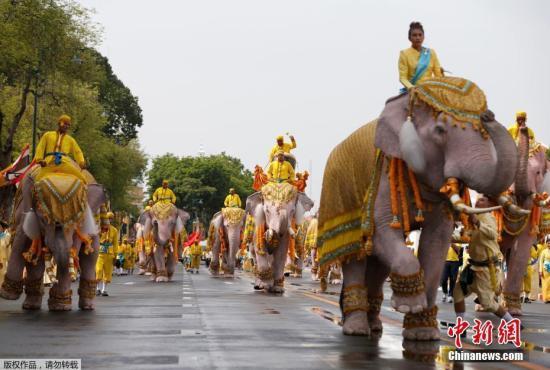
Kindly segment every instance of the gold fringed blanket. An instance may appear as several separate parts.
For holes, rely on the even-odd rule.
[[[359,128],[333,150],[328,159],[324,174],[319,213],[318,249],[320,265],[325,265],[333,262],[345,260],[353,256],[361,257],[366,254],[363,238],[362,221],[364,202],[366,194],[376,169],[376,150],[374,144],[377,123],[377,119]]]
[[[59,174],[52,174],[35,183],[34,194],[38,210],[43,217],[50,223],[56,222],[67,227],[81,221],[87,206],[87,190],[85,184],[78,178],[70,175],[58,173]]]
[[[151,211],[154,216],[157,220],[164,220],[168,218],[176,212],[176,207],[171,203],[157,202],[152,206]]]
[[[228,224],[232,226],[237,225],[243,221],[245,213],[245,210],[241,208],[235,207],[225,207],[227,208],[222,208],[222,213],[223,217],[228,223]]]

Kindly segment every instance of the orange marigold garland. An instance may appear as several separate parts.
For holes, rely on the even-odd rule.
[[[424,207],[423,201],[421,196],[420,191],[416,177],[413,171],[409,168],[408,169],[408,174],[410,182],[413,192],[415,203],[416,206],[418,211],[416,216],[415,217],[415,221],[420,223],[424,221],[423,211],[425,210]]]
[[[395,229],[400,229],[402,226],[398,218],[399,207],[398,206],[398,201],[397,178],[396,180],[397,172],[397,163],[398,159],[394,158],[390,159],[389,174],[389,181],[391,201],[391,209],[393,217],[392,221],[389,226]]]

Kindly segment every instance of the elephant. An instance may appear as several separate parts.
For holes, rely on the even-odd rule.
[[[507,273],[503,288],[504,302],[510,314],[517,316],[522,315],[520,297],[523,280],[530,254],[530,248],[536,242],[538,230],[534,227],[535,223],[530,222],[533,217],[537,218],[542,215],[535,211],[535,207],[546,207],[550,200],[539,197],[545,192],[550,194],[550,168],[546,156],[546,148],[536,141],[530,142],[527,127],[520,129],[518,147],[519,165],[516,179],[510,190],[510,195],[503,195],[498,199],[504,207],[503,212],[503,224],[501,248],[507,262]],[[518,212],[517,207],[521,207]]]
[[[342,263],[343,281],[340,302],[343,318],[343,334],[348,335],[365,335],[383,330],[379,315],[383,297],[383,284],[390,276],[392,291],[391,304],[396,310],[405,314],[403,337],[412,340],[438,340],[440,336],[436,318],[437,314],[436,298],[441,274],[454,227],[454,216],[459,212],[474,214],[492,211],[498,208],[476,209],[466,205],[462,198],[466,187],[495,198],[509,187],[515,177],[518,164],[516,146],[507,131],[487,108],[485,95],[473,82],[460,78],[445,77],[424,82],[410,91],[389,99],[378,119],[361,127],[332,150],[324,173],[319,214],[319,261],[324,268],[335,262]],[[404,242],[407,232],[422,228],[417,258]]]
[[[157,202],[148,210],[142,213],[138,222],[143,226],[143,235],[145,239],[151,239],[153,248],[154,271],[152,273],[152,280],[159,282],[167,282],[172,279],[179,256],[177,256],[178,250],[178,245],[177,236],[179,236],[190,216],[187,212],[170,203]]]
[[[23,309],[30,310],[40,309],[43,295],[43,279],[46,262],[52,255],[57,266],[57,280],[49,291],[48,307],[50,311],[67,311],[72,309],[71,294],[71,278],[69,268],[69,261],[71,257],[79,259],[81,272],[79,286],[79,308],[83,310],[92,310],[96,287],[95,266],[99,248],[98,229],[93,216],[99,212],[100,205],[106,202],[105,190],[102,185],[98,184],[89,173],[85,172],[89,185],[85,185],[71,176],[57,175],[35,182],[33,174],[37,172],[36,168],[22,180],[16,196],[14,214],[15,234],[6,279],[0,290],[0,297],[10,300],[17,300],[25,287],[26,298],[23,303]],[[63,215],[72,215],[72,220],[60,219],[60,213],[53,212],[54,207],[60,207],[67,206]],[[60,197],[65,203],[59,203],[52,197]],[[26,277],[23,281],[23,269],[26,269]],[[48,248],[47,252],[41,252],[43,246]],[[45,185],[54,190],[45,190]]]
[[[254,254],[256,259],[257,277],[254,287],[256,289],[264,289],[270,292],[279,294],[284,292],[284,271],[290,239],[295,237],[292,223],[301,224],[304,220],[304,214],[313,207],[313,201],[304,193],[298,191],[296,187],[286,182],[279,183],[271,182],[262,187],[260,191],[248,196],[246,203],[246,211],[254,217],[256,228],[254,240]]]
[[[216,276],[219,274],[220,262],[220,253],[222,257],[222,270],[224,273],[224,277],[233,277],[236,263],[236,254],[239,252],[241,244],[241,233],[243,230],[246,214],[242,208],[232,207],[226,207],[214,215],[211,221],[210,232],[209,238],[213,239],[212,246],[212,259],[209,267],[212,275]]]

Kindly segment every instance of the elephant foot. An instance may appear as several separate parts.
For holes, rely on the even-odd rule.
[[[152,272],[148,271],[147,271],[143,274],[146,276],[152,276],[153,275]]]
[[[173,279],[173,272],[169,272],[167,278],[168,276],[168,281],[172,281]]]
[[[330,284],[334,285],[338,285],[342,283],[343,282],[339,279],[333,279],[335,280],[331,280],[330,283]]]
[[[375,297],[368,297],[368,310],[367,314],[369,326],[372,332],[381,332],[383,329],[382,321],[380,319],[380,314],[381,306],[383,299],[383,294]]]
[[[146,271],[145,270],[140,268],[138,271],[138,275],[145,275],[146,273]]]
[[[68,311],[72,310],[72,289],[65,292],[59,292],[55,288],[50,289],[48,303],[48,307],[50,311]]]
[[[26,298],[22,306],[26,310],[36,310],[41,309],[42,300],[43,292],[44,294],[43,287],[43,283],[42,278],[32,280],[25,280],[25,288]]]
[[[256,278],[254,284],[254,290],[262,290],[263,288],[261,280],[260,280]]]
[[[342,328],[344,335],[355,336],[370,336],[370,330],[367,316],[367,312],[363,311],[353,311],[345,316]]]
[[[159,283],[162,282],[168,282],[169,280],[170,279],[166,276],[157,276],[155,280],[155,282]]]
[[[3,283],[0,289],[0,297],[7,300],[18,300],[21,295],[23,291],[23,280],[19,281],[11,280],[5,275]]]
[[[391,299],[391,304],[393,308],[402,313],[417,313],[422,311],[427,308],[427,300],[424,287],[423,271],[421,269],[418,273],[410,275],[399,275],[395,273],[390,273],[391,285],[393,292]]]
[[[89,280],[81,279],[79,283],[79,287],[78,291],[79,297],[79,301],[78,305],[81,310],[95,310],[94,299],[96,295],[97,280]]]
[[[436,341],[440,340],[440,332],[438,328],[428,327],[417,327],[419,328],[403,329],[403,335],[404,339],[416,341]]]
[[[269,292],[275,294],[283,294],[285,290],[284,287],[284,277],[280,278],[273,281],[273,285],[268,289]]]
[[[505,293],[507,292],[503,293],[504,299],[504,304],[511,316],[522,316],[522,311],[521,298],[519,294],[511,293]]]
[[[25,310],[39,310],[41,309],[42,301],[42,295],[38,296],[39,295],[30,295],[32,296],[27,295],[24,302],[23,303],[22,308]]]
[[[438,325],[437,318],[436,320],[438,310],[437,306],[433,306],[433,307],[422,311],[418,313],[407,313],[404,318],[403,328],[404,326],[403,337],[408,340],[419,341],[433,341],[440,340],[440,331]]]

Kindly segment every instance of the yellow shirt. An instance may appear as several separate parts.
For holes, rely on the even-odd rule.
[[[451,262],[458,262],[459,260],[459,256],[453,248],[452,246],[450,247],[449,247],[446,259],[446,261]]]
[[[198,255],[202,255],[202,248],[199,244],[195,243],[190,248],[190,254],[194,256]]]
[[[102,231],[100,235],[100,245],[99,254],[107,254],[113,258],[118,252],[119,245],[118,242],[118,230],[114,227],[110,225],[109,230],[104,232]]]
[[[477,262],[482,262],[487,260],[487,259],[496,257],[500,260],[502,260],[502,254],[497,240],[498,236],[496,222],[496,220],[492,213],[478,214],[476,216],[480,222],[480,227],[471,231],[471,240],[469,246],[469,254],[471,259]],[[473,265],[472,269],[476,269],[477,267]]]
[[[292,141],[291,143],[287,143],[285,142],[281,147],[277,144],[272,148],[270,153],[269,160],[272,161],[275,157],[278,151],[282,150],[285,153],[290,153],[291,149],[295,149],[296,147],[296,141]]]
[[[226,207],[241,207],[242,203],[241,202],[240,196],[237,194],[230,194],[225,198],[224,205]]]
[[[413,85],[410,81],[415,73],[418,62],[420,56],[420,52],[411,47],[400,52],[398,65],[400,82],[409,90]],[[420,79],[416,82],[417,84],[427,79],[434,77],[442,77],[442,75],[440,63],[434,50],[430,49],[431,56],[429,65],[427,69]]]
[[[288,161],[280,162],[276,160],[271,162],[267,171],[268,179],[278,181],[294,181],[295,177],[295,173],[293,167]]]
[[[519,128],[516,122],[508,128],[508,131],[512,137],[515,141],[518,141],[519,137]],[[535,138],[534,131],[530,128],[528,126],[528,133],[530,140],[534,140]]]
[[[62,164],[70,160],[66,155],[70,155],[79,166],[84,167],[85,163],[83,153],[79,146],[74,138],[66,134],[62,134],[60,139],[58,131],[49,131],[42,136],[36,148],[36,153],[34,159],[38,162],[44,160],[46,161],[47,165],[53,164],[55,159],[54,155],[47,155],[50,153],[57,152],[61,152],[65,154],[61,159]]]
[[[175,204],[176,200],[176,197],[172,190],[168,188],[158,187],[154,193],[152,198],[155,203],[157,202],[166,203],[171,203]]]
[[[543,276],[548,276],[550,273],[546,271],[544,266],[545,262],[550,262],[550,248],[546,247],[545,246],[539,258],[539,272],[543,273],[545,275]]]

